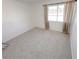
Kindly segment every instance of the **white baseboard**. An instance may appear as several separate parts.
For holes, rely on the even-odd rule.
[[[2,40],[2,43],[6,43],[7,41],[11,40],[16,37],[24,33],[29,31],[34,28],[36,27],[32,27],[23,32],[17,34],[16,36],[12,37],[9,39]]]

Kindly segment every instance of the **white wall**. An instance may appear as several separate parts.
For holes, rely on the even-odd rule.
[[[35,27],[44,28],[45,28],[44,17],[44,13],[43,4],[38,2],[37,3],[33,3],[32,6],[32,13],[31,11],[32,15],[31,13],[32,17],[33,23]]]
[[[74,11],[71,23],[70,34],[71,47],[72,55],[72,59],[77,59],[77,8],[75,3],[75,6]]]
[[[12,0],[3,0],[2,3],[3,3],[2,6],[3,4],[2,9],[3,9],[2,14],[3,18],[2,16],[3,19],[2,20],[3,25],[2,23],[3,28],[1,29],[3,29],[2,34],[3,38],[2,39],[3,42],[5,42],[23,33],[31,29],[32,27],[33,29],[33,25],[31,21],[31,16],[30,15],[31,9],[31,5],[28,3],[20,2]]]

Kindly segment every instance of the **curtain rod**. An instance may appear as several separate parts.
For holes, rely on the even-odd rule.
[[[61,2],[57,3],[45,4],[42,6],[47,5],[51,5],[60,4],[67,3],[76,2],[78,1],[67,1],[65,2]]]

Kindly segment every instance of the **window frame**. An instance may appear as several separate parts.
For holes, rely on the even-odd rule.
[[[64,22],[64,16],[65,8],[65,4],[57,4],[53,5],[48,5],[48,21],[59,22]],[[56,10],[57,15],[49,15],[49,7],[52,7],[55,6],[57,7],[57,12]],[[59,6],[62,5],[63,5],[63,14],[61,15],[57,14],[60,12],[58,12],[59,10]],[[55,16],[58,18],[55,20],[49,20],[49,16]],[[61,16],[62,16],[63,20],[62,21],[60,20],[61,21],[57,20],[60,19],[57,17]]]

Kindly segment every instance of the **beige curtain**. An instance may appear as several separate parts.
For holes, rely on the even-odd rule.
[[[44,13],[45,25],[45,29],[48,30],[49,28],[48,16],[48,5],[44,5]]]
[[[75,4],[74,0],[73,3],[71,0],[69,3],[68,1],[65,5],[65,9],[64,18],[64,23],[63,32],[67,34],[68,32],[69,34],[69,30],[70,22],[71,18],[74,6],[74,2]]]

